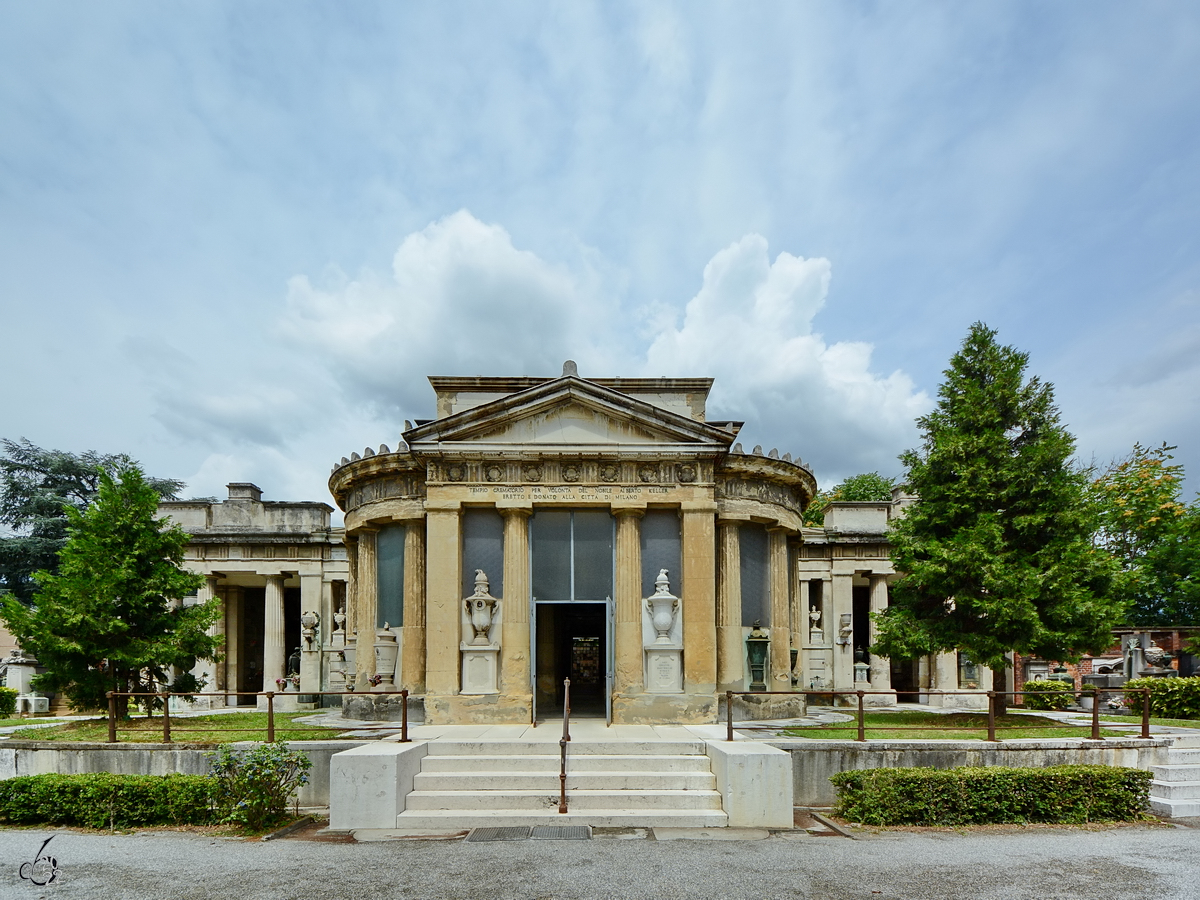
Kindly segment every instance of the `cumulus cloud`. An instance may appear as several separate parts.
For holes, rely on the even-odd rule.
[[[901,371],[882,377],[871,370],[871,345],[860,342],[828,342],[813,330],[813,319],[826,302],[832,274],[828,259],[806,259],[782,252],[770,263],[767,241],[759,235],[749,235],[717,253],[705,268],[702,288],[687,305],[681,327],[665,327],[647,350],[647,374],[709,375],[716,378],[709,416],[742,419],[748,423],[743,433],[748,443],[776,444],[812,463],[823,477],[837,479],[866,470],[897,472],[896,453],[915,442],[914,418],[929,409],[930,399]]]

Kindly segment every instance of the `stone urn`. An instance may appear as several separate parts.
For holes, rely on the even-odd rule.
[[[488,646],[490,642],[489,635],[495,611],[496,600],[489,594],[489,582],[483,570],[477,568],[476,573],[474,594],[470,597],[466,598],[465,602],[473,634],[470,645],[475,646]]]
[[[376,632],[376,641],[374,646],[376,661],[376,674],[381,676],[381,684],[385,687],[393,686],[393,675],[398,657],[399,647],[396,634],[391,630],[389,625],[386,621],[384,626]]]
[[[655,644],[671,644],[670,632],[674,624],[680,600],[669,592],[668,570],[661,569],[655,582],[656,592],[645,600],[650,611],[651,623],[656,633]]]

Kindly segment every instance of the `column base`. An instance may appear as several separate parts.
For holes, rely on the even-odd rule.
[[[630,695],[613,695],[613,724],[709,724],[717,722],[717,700],[712,694],[658,694],[641,693]]]
[[[887,691],[887,693],[875,693],[864,695],[864,707],[891,707],[897,705],[897,696],[896,692],[889,689],[882,689]],[[874,690],[869,685],[863,690]]]
[[[532,717],[532,697],[530,693],[517,694],[451,695],[427,693],[424,698],[425,720],[427,724],[445,725],[458,724],[530,724]]]
[[[807,709],[806,699],[803,695],[787,696],[764,694],[740,694],[733,697],[733,717],[735,721],[753,721],[798,718],[806,715]],[[718,712],[721,721],[725,721],[726,713],[725,696],[719,697]]]

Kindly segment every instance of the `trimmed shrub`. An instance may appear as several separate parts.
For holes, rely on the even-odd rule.
[[[1200,677],[1168,678],[1146,677],[1128,680],[1125,685],[1128,690],[1150,688],[1151,715],[1159,717],[1182,719],[1200,719]],[[1138,714],[1142,711],[1143,694],[1126,694],[1126,704]]]
[[[1066,682],[1045,680],[1032,680],[1024,683],[1022,690],[1028,692],[1040,692],[1031,694],[1027,693],[1023,695],[1023,701],[1025,708],[1035,710],[1064,710],[1074,702],[1074,690],[1072,685]]]
[[[255,745],[252,749],[242,750],[224,744],[209,756],[213,769],[211,774],[216,784],[215,801],[220,821],[240,825],[248,831],[258,831],[284,818],[287,803],[294,791],[308,781],[307,771],[313,763],[305,754],[289,749],[283,741]]]
[[[14,689],[6,687],[0,687],[0,719],[10,718],[15,714],[18,691]]]
[[[962,767],[947,769],[917,768],[885,768],[839,772],[829,778],[838,790],[837,814],[852,821],[875,825],[908,825],[941,826],[1012,823],[1050,823],[1079,824],[1088,822],[1137,820],[1145,817],[1151,773],[1139,769],[1094,765],[1066,765],[1040,768]]]
[[[206,824],[214,820],[211,812],[214,782],[205,776],[175,774],[160,776],[95,773],[91,774],[20,776],[0,781],[0,822],[16,825],[49,824],[103,828],[182,824]]]

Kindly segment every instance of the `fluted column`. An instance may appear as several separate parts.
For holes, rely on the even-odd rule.
[[[421,520],[406,523],[404,561],[404,605],[402,635],[401,680],[399,687],[408,689],[411,693],[420,694],[425,690],[426,640],[425,577],[425,520]]]
[[[533,513],[531,508],[500,508],[504,521],[503,549],[502,645],[501,654],[500,688],[502,696],[521,706],[529,706],[531,702],[531,673],[530,664],[531,642],[529,611],[530,604],[528,518]]]
[[[264,631],[263,648],[264,657],[263,670],[264,678],[263,691],[278,691],[276,681],[286,675],[286,661],[284,627],[284,575],[267,575],[266,580],[264,616]]]
[[[714,557],[715,537],[715,513],[711,508],[702,510],[683,509],[681,527],[682,561],[681,583],[676,591],[682,601],[684,647],[684,692],[713,695],[717,679],[716,646],[716,561]]]
[[[430,504],[427,509],[426,588],[426,698],[458,695],[460,683],[460,643],[462,639],[461,528],[459,504],[438,508]],[[438,706],[427,698],[426,713]]]
[[[719,552],[719,577],[717,595],[717,691],[743,690],[744,672],[742,647],[741,614],[740,543],[739,523],[735,521],[719,522],[720,539]]]
[[[357,533],[358,541],[356,589],[358,613],[358,638],[356,646],[356,690],[366,690],[370,688],[369,678],[376,674],[374,643],[377,624],[378,585],[377,580],[377,530],[373,528],[362,528]]]
[[[889,659],[872,653],[870,657],[870,678],[872,690],[891,690],[891,682],[890,678],[891,668]],[[888,605],[887,575],[873,574],[869,578],[870,590],[870,609],[873,616],[882,613]],[[870,644],[874,645],[877,639],[877,627],[873,617],[870,624]]]
[[[770,671],[769,690],[785,691],[790,689],[790,642],[791,634],[787,544],[788,532],[782,528],[773,528],[768,530],[768,567],[770,591]]]
[[[642,509],[614,509],[612,514],[616,517],[615,618],[615,693],[624,696],[643,693],[643,651],[641,606],[642,600],[640,530],[640,520],[644,514]]]

